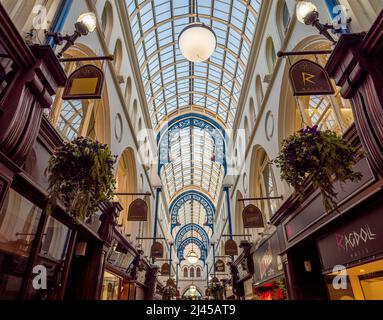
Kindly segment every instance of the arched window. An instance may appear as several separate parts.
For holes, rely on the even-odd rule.
[[[194,278],[195,276],[195,271],[193,267],[191,267],[190,270],[190,278]]]
[[[102,14],[101,19],[101,26],[104,33],[105,40],[107,44],[109,43],[111,35],[113,28],[113,10],[112,6],[108,0],[105,4]]]
[[[273,197],[278,196],[276,188],[275,180],[270,161],[266,153],[262,148],[258,147],[254,147],[251,160],[250,193],[250,197]],[[258,201],[256,204],[261,210],[264,214],[265,224],[268,222],[273,214],[277,209],[279,205],[279,200],[269,200],[267,201]]]
[[[130,112],[131,110],[130,115],[131,121],[133,126],[135,126],[135,122],[136,123],[138,108],[137,102],[136,98],[133,103],[132,111],[131,109]]]
[[[125,99],[126,105],[129,111],[130,105],[132,94],[132,82],[131,77],[128,77],[127,80],[125,92]]]
[[[328,129],[340,133],[345,132],[353,122],[353,116],[351,106],[348,100],[343,99],[340,94],[340,90],[333,84],[334,88],[337,88],[335,94],[330,96],[307,96],[298,98],[297,101],[296,129],[298,130],[306,124],[311,126],[316,125],[322,130]],[[320,55],[315,58],[311,57],[304,57],[319,63],[323,66],[326,64],[327,59],[327,55]]]
[[[282,11],[282,19],[284,30],[284,32],[286,32],[291,20],[291,16],[286,1],[284,1]]]
[[[250,131],[248,118],[249,117],[245,116],[244,121],[244,126],[245,136],[246,146],[248,142],[250,137]]]
[[[266,53],[267,63],[270,76],[273,72],[275,67],[275,65],[277,58],[276,52],[273,40],[270,36],[267,40],[266,45]]]
[[[189,277],[188,276],[188,271],[187,267],[184,267],[183,272],[184,279],[185,278]]]
[[[140,133],[143,127],[142,120],[142,118],[139,118],[138,123],[138,128],[137,126],[138,130],[138,133]]]
[[[56,128],[70,141],[75,139],[82,134],[80,134],[82,130],[81,126],[84,115],[84,111],[86,110],[86,106],[84,106],[82,100],[73,100],[69,101],[63,101],[63,102]]]
[[[196,276],[197,278],[201,278],[201,268],[199,267],[197,267],[196,272]]]
[[[261,76],[259,75],[257,75],[256,80],[256,96],[257,100],[258,110],[260,110],[264,97],[264,95],[262,83]]]
[[[101,100],[61,100],[63,90],[61,89],[56,96],[51,112],[49,113],[49,117],[52,123],[65,139],[70,141],[75,139],[80,136],[89,137],[93,139],[97,139],[101,141],[105,140],[105,135],[108,128],[104,127],[105,119],[101,119],[104,117],[103,110],[106,110],[102,107],[108,107],[107,96]],[[70,74],[81,66],[81,64],[73,62],[65,64],[65,70],[68,76]]]
[[[118,77],[119,76],[120,76],[122,61],[122,44],[120,39],[117,39],[115,46],[114,53],[114,61],[115,71]]]
[[[256,112],[255,108],[254,99],[252,98],[250,98],[249,105],[249,110],[250,120],[252,124],[254,124],[256,120]]]
[[[116,176],[116,188],[119,193],[132,193],[142,191],[138,189],[138,180],[136,163],[135,162],[136,156],[135,151],[131,148],[129,148],[124,151],[120,157],[117,165]],[[134,199],[124,196],[126,197],[119,197],[119,201],[123,207],[123,211],[119,215],[118,220],[118,224],[123,226],[124,230],[127,233],[131,234],[136,226],[128,221],[127,217],[128,213],[128,209],[131,203]]]

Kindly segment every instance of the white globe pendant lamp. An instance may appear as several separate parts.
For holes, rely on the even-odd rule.
[[[217,38],[212,28],[199,21],[198,12],[198,4],[197,0],[195,5],[196,9],[196,14],[197,16],[196,21],[186,26],[182,31],[179,36],[179,47],[183,56],[191,62],[196,63],[205,61],[209,59],[214,52],[217,46]]]
[[[187,259],[190,264],[195,264],[197,263],[199,259],[197,254],[195,253],[193,249],[192,249],[187,256]]]

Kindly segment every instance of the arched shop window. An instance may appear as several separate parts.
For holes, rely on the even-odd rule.
[[[193,267],[191,267],[190,270],[190,278],[194,278],[195,276],[195,271]]]
[[[189,277],[188,276],[188,271],[187,267],[184,267],[183,272],[184,279],[185,278]]]
[[[334,95],[322,96],[306,96],[298,98],[297,101],[296,129],[298,130],[304,126],[305,124],[310,126],[317,125],[322,130],[328,129],[336,132],[340,134],[346,131],[353,122],[353,116],[351,106],[348,100],[343,99],[340,94],[340,90],[333,84],[336,91]],[[323,66],[326,64],[327,56],[325,55],[321,55],[316,57],[306,57],[309,59],[319,63]]]
[[[196,272],[196,276],[197,278],[201,278],[201,268],[199,267],[197,267]]]

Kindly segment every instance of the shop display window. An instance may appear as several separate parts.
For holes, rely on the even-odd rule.
[[[334,281],[339,284],[340,282],[340,273],[332,273],[325,276],[329,297],[332,300],[383,300],[383,260],[379,260],[347,269],[341,274],[345,277],[346,281],[343,286],[334,286]],[[335,277],[339,277],[336,280]]]
[[[119,300],[120,296],[121,287],[121,283],[122,279],[109,272],[105,272],[103,282],[101,299],[104,300]]]
[[[272,281],[268,283],[266,283],[258,287],[254,288],[254,300],[283,300],[287,299],[287,292],[286,288],[285,279],[284,278],[280,278],[275,281]]]
[[[42,236],[42,240],[40,250],[36,260],[36,265],[41,265],[45,267],[47,271],[47,288],[45,289],[36,290],[31,286],[28,287],[28,294],[30,299],[47,300],[54,300],[58,298],[59,288],[61,282],[65,264],[67,257],[68,246],[71,234],[71,230],[66,226],[52,217],[50,216],[47,222]]]
[[[26,270],[31,249],[35,239],[38,226],[41,216],[42,210],[13,190],[11,188],[5,199],[4,204],[0,212],[0,299],[16,299],[19,293]]]

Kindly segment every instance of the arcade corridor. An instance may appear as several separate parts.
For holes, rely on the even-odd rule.
[[[311,0],[0,0],[0,300],[383,300],[383,192],[383,93],[381,89],[383,74],[383,0]]]

